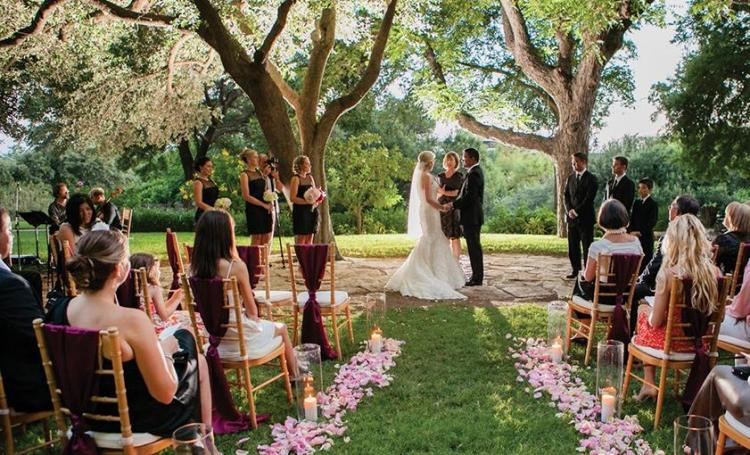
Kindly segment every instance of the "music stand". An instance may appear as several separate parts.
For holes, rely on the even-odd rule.
[[[56,224],[52,218],[51,218],[45,213],[41,211],[30,211],[26,212],[16,212],[20,217],[34,228],[36,247],[36,256],[39,260],[38,227],[42,225],[51,225]],[[21,256],[20,243],[20,234],[18,242],[19,243],[18,250],[19,257]]]

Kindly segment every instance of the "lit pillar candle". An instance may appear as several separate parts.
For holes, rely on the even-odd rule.
[[[607,422],[614,416],[616,407],[616,402],[617,390],[613,387],[607,387],[602,389],[601,396],[601,418],[602,422]]]
[[[370,348],[371,352],[376,353],[377,353],[381,352],[382,346],[382,335],[378,332],[374,332],[371,334],[370,343]]]
[[[557,337],[550,348],[550,353],[553,363],[560,363],[562,360],[563,354],[561,337]]]
[[[304,403],[305,419],[313,422],[317,421],[317,400],[314,396],[309,396],[304,399]]]
[[[312,385],[312,377],[305,377],[305,384],[304,391],[305,397],[303,403],[305,419],[309,421],[316,422],[317,420],[317,400],[315,396],[314,388]]]

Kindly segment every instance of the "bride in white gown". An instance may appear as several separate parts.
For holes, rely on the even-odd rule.
[[[408,235],[417,238],[417,244],[408,257],[386,284],[386,289],[398,292],[405,296],[411,296],[423,299],[467,299],[464,295],[454,290],[464,287],[465,276],[457,261],[452,255],[449,241],[442,232],[440,220],[440,205],[436,200],[437,184],[430,172],[434,165],[435,154],[429,151],[420,152],[412,179],[409,203],[408,226]]]

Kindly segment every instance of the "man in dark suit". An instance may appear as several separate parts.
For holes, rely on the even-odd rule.
[[[635,186],[633,181],[627,177],[628,159],[623,156],[615,156],[612,161],[612,168],[613,178],[608,181],[605,190],[605,199],[614,198],[621,202],[629,213],[634,202]]]
[[[484,221],[483,210],[483,203],[484,183],[483,172],[479,165],[480,156],[478,151],[473,148],[466,148],[463,153],[463,162],[467,173],[457,198],[452,202],[452,206],[460,210],[460,221],[466,241],[472,270],[472,275],[470,280],[466,282],[466,286],[481,286],[483,282],[483,254],[480,239],[481,227]]]
[[[583,258],[587,258],[589,247],[593,240],[593,234],[595,218],[594,209],[594,201],[598,185],[596,176],[587,170],[588,158],[586,153],[578,152],[572,155],[572,163],[574,171],[567,179],[564,196],[568,234],[569,257],[572,269],[572,273],[566,277],[573,280],[582,268],[581,246],[583,251]]]
[[[6,393],[10,407],[19,412],[32,412],[52,409],[51,402],[32,324],[33,319],[43,318],[43,312],[28,282],[21,277],[12,273],[3,260],[10,255],[13,240],[8,212],[4,208],[0,208],[0,347],[0,371],[2,375]]]
[[[658,204],[651,196],[651,192],[653,188],[653,181],[649,178],[641,178],[638,183],[638,192],[640,197],[634,202],[628,228],[628,232],[639,238],[644,254],[644,256],[641,267],[641,271],[645,268],[653,256],[654,246],[654,228],[658,219]]]

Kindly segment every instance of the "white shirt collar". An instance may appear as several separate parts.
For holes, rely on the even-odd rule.
[[[647,200],[650,196],[650,194],[645,197],[640,199],[643,201]]]
[[[626,173],[624,173],[620,176],[615,176],[614,181],[615,184],[618,184],[626,175]]]
[[[12,272],[11,270],[5,262],[4,260],[0,259],[0,270],[6,271],[8,272]]]
[[[476,163],[468,168],[466,168],[466,172],[468,173],[469,172],[480,163]]]
[[[576,171],[575,174],[576,172],[576,177],[578,178],[582,176],[582,175],[586,173],[587,169],[586,167],[584,170],[580,172]]]

